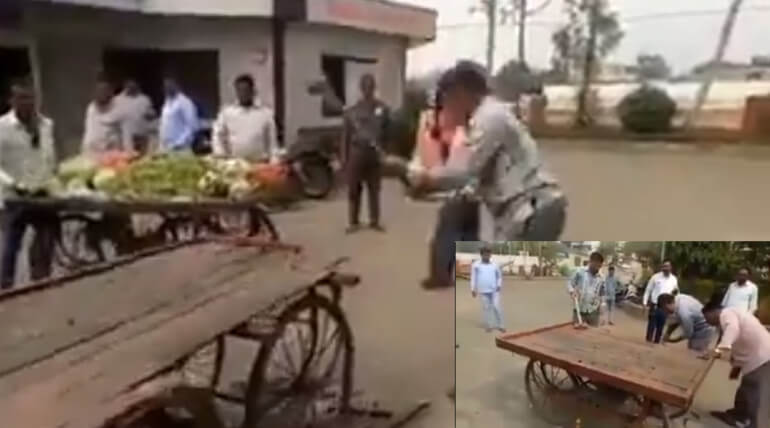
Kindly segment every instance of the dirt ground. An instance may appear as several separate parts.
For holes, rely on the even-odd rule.
[[[539,419],[530,408],[524,387],[524,371],[527,359],[496,348],[494,342],[495,333],[486,333],[482,327],[480,302],[471,298],[468,281],[459,281],[457,285],[457,355],[457,428],[545,428],[549,426]],[[526,331],[571,320],[571,306],[566,291],[566,279],[543,279],[527,281],[521,279],[507,278],[504,284],[502,297],[504,322],[509,332]],[[702,419],[690,419],[687,427],[720,427],[720,423],[707,416],[710,410],[722,410],[730,407],[737,382],[727,381],[729,368],[725,363],[719,362],[712,369],[697,395],[693,409]],[[631,334],[644,335],[645,324],[642,320],[619,309],[615,315],[616,326]],[[671,347],[671,352],[687,352],[682,345],[665,345]],[[680,419],[674,425],[682,427]]]

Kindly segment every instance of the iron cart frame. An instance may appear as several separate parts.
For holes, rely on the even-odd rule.
[[[52,237],[54,263],[66,269],[77,269],[91,264],[104,262],[110,259],[104,248],[105,243],[111,245],[117,255],[126,255],[155,246],[198,238],[207,235],[220,235],[229,232],[222,221],[224,215],[241,214],[241,231],[250,236],[264,235],[275,241],[281,238],[278,229],[269,217],[268,209],[258,200],[233,201],[218,199],[207,199],[191,201],[128,201],[100,200],[85,198],[66,198],[44,197],[40,198],[12,198],[4,202],[8,211],[20,210],[41,213],[53,220],[44,231]],[[161,222],[151,234],[141,237],[125,227],[132,215],[150,214],[160,216]]]
[[[622,426],[642,427],[648,418],[660,419],[666,428],[670,427],[673,419],[684,417],[684,425],[690,416],[698,418],[690,409],[696,393],[714,362],[701,359],[691,351],[651,345],[636,339],[622,336],[611,327],[576,329],[571,322],[520,333],[503,335],[495,339],[497,347],[529,358],[525,372],[525,388],[531,407],[544,420],[554,425],[580,425],[579,420],[586,418],[606,419]]]
[[[359,276],[337,272],[342,259],[320,270],[304,268],[298,247],[256,238],[232,237],[215,240],[197,240],[144,251],[0,295],[0,319],[15,327],[0,334],[0,349],[11,350],[0,358],[0,422],[28,428],[78,427],[91,428],[121,428],[163,417],[166,408],[181,408],[193,416],[197,427],[215,428],[224,426],[214,409],[214,399],[245,406],[242,428],[306,426],[307,420],[321,420],[327,410],[351,419],[366,415],[350,406],[353,393],[354,342],[351,329],[340,306],[343,290],[359,283]],[[259,344],[244,387],[225,390],[221,384],[230,338]],[[46,320],[31,317],[30,310],[39,311]],[[330,403],[331,409],[319,409],[320,402]]]

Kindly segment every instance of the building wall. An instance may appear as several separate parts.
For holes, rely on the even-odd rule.
[[[322,79],[321,56],[326,54],[360,58],[370,58],[378,60],[376,76],[379,96],[392,107],[400,106],[403,96],[405,74],[407,41],[401,38],[336,27],[297,23],[288,26],[286,38],[286,131],[287,143],[291,143],[299,128],[341,125],[341,118],[324,118],[321,113],[321,97],[308,94],[307,85]]]
[[[268,105],[273,103],[272,56],[272,33],[269,21],[257,18],[213,18],[153,16],[78,8],[44,7],[29,9],[27,27],[37,41],[44,110],[56,120],[61,149],[68,155],[76,151],[82,130],[84,113],[92,90],[93,80],[101,68],[101,57],[104,47],[145,48],[168,50],[219,50],[220,102],[231,102],[234,98],[231,82],[238,74],[249,73],[255,76],[262,97]]]

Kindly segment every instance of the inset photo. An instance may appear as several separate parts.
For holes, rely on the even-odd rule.
[[[762,427],[770,421],[770,296],[769,268],[770,242],[517,241],[513,242],[456,242],[456,428],[607,427]]]

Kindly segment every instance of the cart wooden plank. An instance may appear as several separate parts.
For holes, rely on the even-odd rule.
[[[314,282],[315,276],[307,272],[288,269],[285,253],[260,254],[258,249],[207,243],[181,248],[171,253],[147,257],[113,272],[84,278],[64,286],[0,301],[0,322],[9,327],[0,332],[0,426],[21,426],[31,428],[98,427],[105,419],[131,403],[126,397],[135,393],[132,386],[164,369],[255,314],[271,306],[277,299],[297,293]]]
[[[574,329],[572,323],[565,323],[527,332],[504,335],[496,338],[496,344],[500,348],[559,367],[592,381],[646,397],[659,402],[681,408],[688,408],[691,404],[695,394],[713,363],[697,358],[697,354],[670,346],[651,345],[639,339],[624,336],[612,327],[592,328],[582,330]]]
[[[187,201],[152,200],[140,201],[101,200],[90,198],[51,198],[28,198],[8,199],[5,203],[7,207],[11,208],[15,207],[22,208],[64,212],[88,212],[127,213],[218,213],[224,211],[238,211],[247,210],[258,205],[261,201],[257,199],[236,201],[225,199],[198,199]]]

